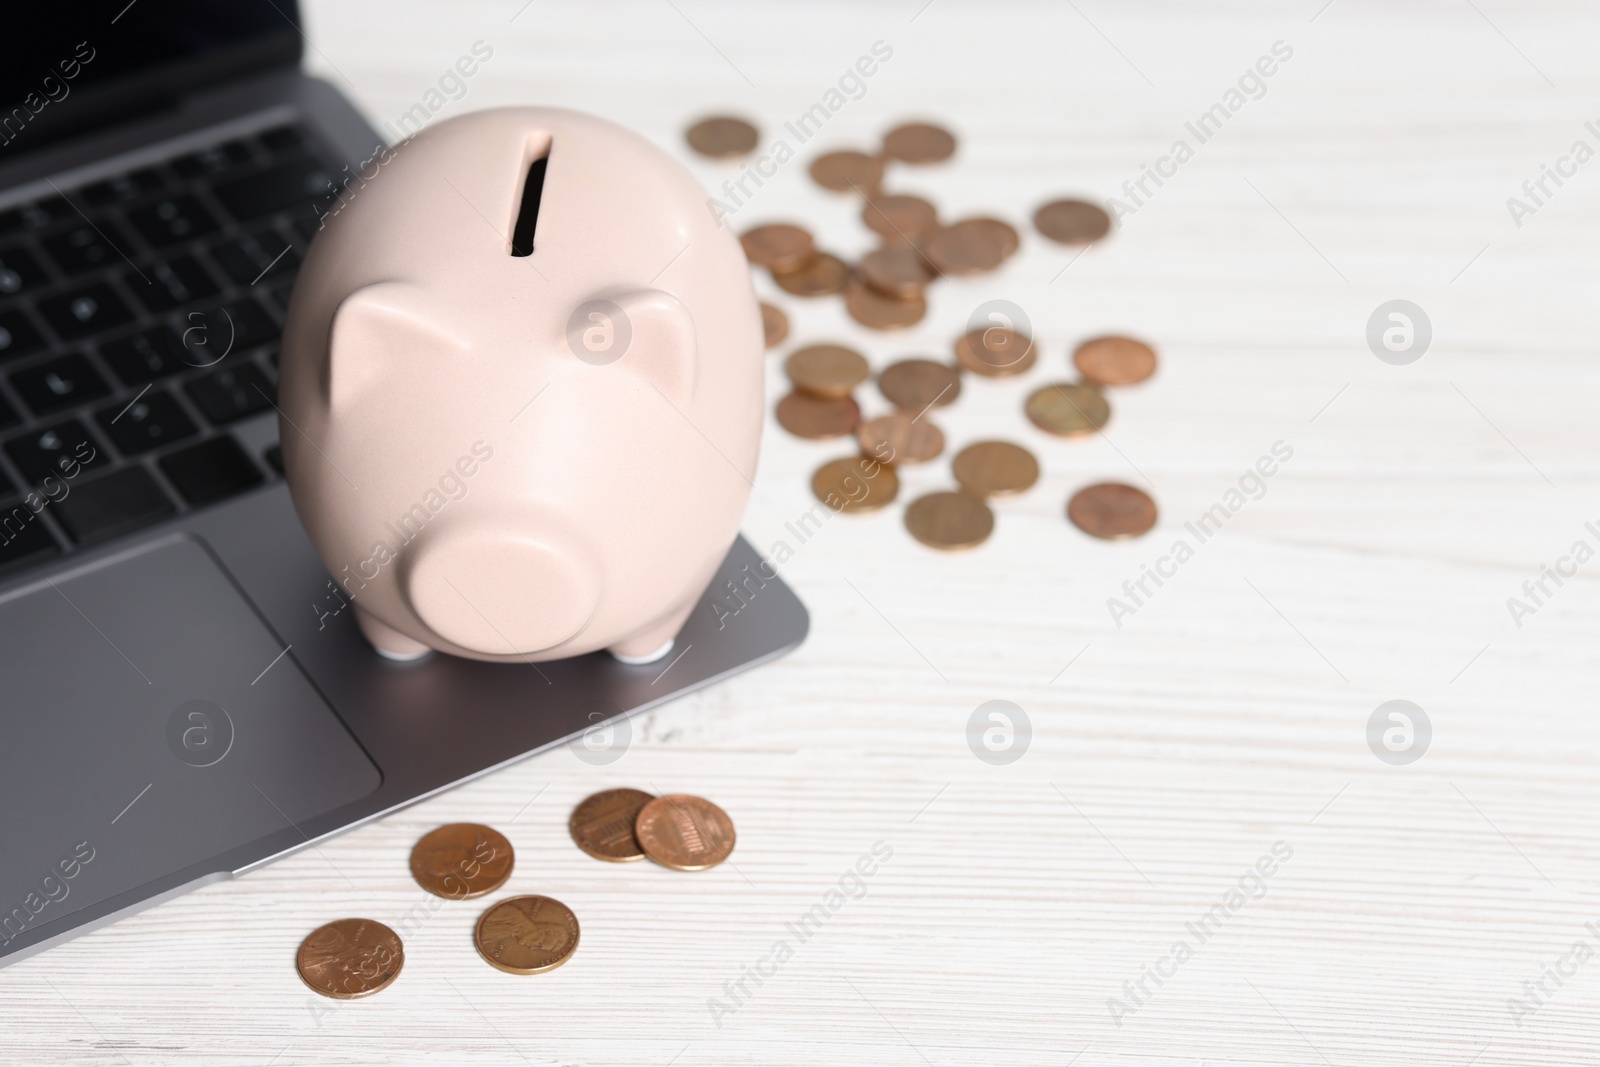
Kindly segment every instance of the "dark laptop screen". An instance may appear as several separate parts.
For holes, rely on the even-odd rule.
[[[203,85],[273,67],[298,63],[301,44],[295,0],[44,0],[21,5],[8,16],[0,47],[0,155],[25,150],[92,126],[169,105],[179,96]]]

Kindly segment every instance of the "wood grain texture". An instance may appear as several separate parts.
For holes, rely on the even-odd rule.
[[[309,3],[310,66],[351,95],[376,123],[394,120],[481,38],[495,53],[441,115],[509,103],[561,104],[607,114],[686,156],[680,132],[703,113],[743,113],[798,151],[733,217],[734,227],[797,218],[846,257],[870,247],[854,203],[813,187],[804,166],[821,149],[864,146],[905,116],[942,120],[962,139],[950,165],[892,171],[892,187],[932,198],[946,214],[997,213],[1023,229],[1022,251],[996,276],[939,285],[927,321],[900,336],[868,335],[832,300],[804,302],[757,282],[794,320],[789,343],[851,342],[879,368],[906,354],[945,356],[979,303],[1001,297],[1026,309],[1045,355],[1021,380],[974,380],[938,419],[954,450],[986,436],[1027,444],[1043,464],[1039,486],[999,505],[996,535],[976,552],[944,557],[913,542],[893,509],[830,519],[803,545],[785,526],[810,510],[809,475],[846,446],[793,440],[771,424],[745,529],[756,545],[794,548],[782,571],[813,612],[813,636],[785,660],[640,718],[623,759],[600,770],[558,750],[229,883],[216,884],[0,972],[0,1061],[33,1064],[611,1064],[1546,1065],[1596,1062],[1600,962],[1585,960],[1520,1018],[1508,1007],[1579,943],[1600,952],[1596,679],[1600,564],[1584,567],[1518,628],[1505,603],[1598,521],[1600,161],[1583,167],[1518,228],[1505,203],[1600,119],[1599,12],[1573,2],[991,3],[753,5],[709,2],[368,4]],[[508,892],[549,893],[573,907],[584,927],[577,956],[554,974],[520,979],[483,966],[470,943],[478,903],[428,905],[405,865],[418,835],[457,819],[495,824],[519,850]],[[701,875],[593,862],[567,840],[567,813],[588,792],[615,784],[706,795],[738,822],[733,862]],[[1034,205],[1057,195],[1118,196],[1279,40],[1294,54],[1106,243],[1074,258],[1024,225]],[[1067,375],[1072,345],[1106,331],[1150,338],[1162,356],[1155,379],[1115,393],[1105,436],[1067,443],[1034,431],[1020,411],[1031,387]],[[379,997],[340,1005],[311,996],[292,968],[297,942],[317,924],[350,914],[404,922],[406,971]],[[1106,606],[1279,440],[1294,456],[1120,628]],[[1069,493],[1106,478],[1148,484],[1164,515],[1155,532],[1127,545],[1092,542],[1063,521]],[[1368,315],[1395,297],[1424,306],[1435,328],[1432,350],[1410,367],[1381,364],[1363,340]],[[1366,746],[1367,717],[1390,698],[1415,700],[1432,718],[1432,748],[1413,766],[1385,766]],[[1031,718],[1032,743],[1020,762],[991,767],[967,749],[968,716],[989,699],[1014,700]],[[894,54],[805,146],[784,130],[880,39]],[[893,855],[803,942],[790,931],[878,841]],[[1202,940],[1190,931],[1278,841],[1293,856]],[[1122,1019],[1107,1007],[1184,939],[1193,953]],[[902,501],[953,483],[944,460],[903,472]],[[739,166],[688,160],[709,189],[739,176]],[[782,939],[794,953],[759,982],[744,976]],[[784,391],[770,354],[770,399]]]

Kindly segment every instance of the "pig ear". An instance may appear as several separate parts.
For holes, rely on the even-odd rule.
[[[328,394],[331,409],[344,409],[388,378],[392,382],[396,375],[411,377],[413,369],[464,353],[469,346],[466,336],[453,325],[453,317],[420,287],[402,282],[378,282],[355,291],[342,301],[334,313],[329,335]]]
[[[567,345],[580,360],[597,365],[613,364],[649,381],[677,406],[687,406],[692,399],[696,380],[697,342],[693,320],[685,306],[670,293],[654,289],[613,290],[579,305],[568,320]]]

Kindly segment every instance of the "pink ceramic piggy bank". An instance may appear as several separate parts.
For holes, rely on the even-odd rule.
[[[441,121],[371,161],[327,219],[299,274],[282,338],[280,391],[282,448],[292,497],[319,555],[355,606],[359,625],[378,652],[405,660],[433,649],[479,660],[528,662],[605,650],[630,663],[663,656],[735,538],[756,463],[762,420],[763,335],[747,263],[733,232],[716,224],[696,181],[664,151],[607,121],[565,110],[508,107]]]

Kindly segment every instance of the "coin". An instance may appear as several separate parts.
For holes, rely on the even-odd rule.
[[[855,400],[850,398],[825,399],[798,392],[791,392],[780,400],[776,407],[776,419],[783,428],[796,436],[809,439],[822,439],[843,436],[852,432],[860,422],[860,410]]]
[[[1094,537],[1113,540],[1141,536],[1155,525],[1158,515],[1156,505],[1149,495],[1137,488],[1119,483],[1100,483],[1083,488],[1072,496],[1067,505],[1067,517],[1083,531]]]
[[[352,918],[334,921],[312,931],[301,944],[295,962],[300,977],[315,992],[334,999],[355,999],[376,993],[391,984],[399,974],[404,964],[403,943],[391,928],[372,920]]]
[[[432,894],[449,899],[469,899],[485,895],[499,888],[509,877],[514,864],[514,851],[509,841],[496,830],[479,824],[458,823],[441,826],[424,835],[414,846],[410,858],[411,873],[420,886]]]
[[[782,343],[789,334],[789,321],[783,310],[762,301],[760,307],[765,347],[770,349]]]
[[[871,198],[863,206],[861,218],[865,226],[882,235],[899,237],[911,242],[937,225],[937,212],[933,204],[922,198],[909,195],[883,195]]]
[[[893,364],[880,373],[878,383],[880,391],[897,408],[919,414],[929,407],[940,407],[950,404],[959,396],[961,388],[959,373],[947,364],[925,359],[907,359]]]
[[[1037,347],[1027,335],[1002,327],[990,327],[971,331],[957,340],[953,349],[960,367],[982,376],[994,377],[1011,376],[1023,373],[1033,366],[1037,358]]]
[[[1117,336],[1107,336],[1087,341],[1078,346],[1073,355],[1074,364],[1085,379],[1101,386],[1115,386],[1133,384],[1149,378],[1156,369],[1157,359],[1154,351],[1148,344],[1129,338]]]
[[[660,864],[677,870],[696,871],[716,866],[728,858],[734,848],[736,835],[732,821],[722,809],[703,798],[682,794],[659,797],[639,812],[635,829],[640,844],[649,858]]]
[[[994,524],[994,514],[983,501],[965,492],[940,491],[925,495],[912,502],[905,511],[905,525],[912,536],[925,545],[944,550],[954,550],[974,547],[990,537]]]
[[[848,150],[833,152],[820,156],[809,167],[811,178],[824,188],[835,191],[855,191],[865,195],[875,192],[883,176],[883,163],[881,158],[857,151]]]
[[[857,440],[864,454],[897,465],[911,465],[931,460],[943,452],[945,445],[944,433],[929,421],[904,411],[896,412],[863,422],[856,431]]]
[[[655,796],[633,788],[615,788],[596,793],[586,798],[575,807],[569,819],[569,833],[579,848],[592,857],[611,862],[626,862],[641,859],[644,855],[635,838],[634,824],[638,811]]]
[[[785,371],[796,389],[813,396],[831,399],[848,398],[855,387],[870,376],[870,368],[865,358],[854,350],[835,344],[819,344],[804,347],[793,352],[785,361]]]
[[[744,120],[725,116],[717,116],[704,119],[694,124],[686,132],[686,139],[691,148],[702,155],[715,158],[733,157],[747,154],[755,148],[758,140],[758,132],[755,126]]]
[[[813,492],[818,499],[836,511],[860,513],[876,510],[892,502],[898,494],[899,480],[894,468],[886,462],[868,456],[855,456],[830,461],[815,471],[811,483]]]
[[[475,944],[481,956],[492,966],[509,973],[526,975],[550,971],[564,963],[572,956],[579,942],[579,924],[573,912],[559,901],[541,895],[525,895],[508,898],[493,905],[480,916],[474,931]]]
[[[939,273],[949,275],[973,274],[995,269],[1005,258],[1004,245],[1001,239],[991,227],[984,225],[972,225],[976,220],[966,220],[955,224],[933,230],[922,243],[922,250]]]
[[[910,243],[876,250],[865,256],[858,265],[858,271],[867,285],[886,296],[901,300],[913,299],[922,296],[924,288],[934,277],[926,258]]]
[[[846,310],[855,321],[872,329],[885,330],[904,328],[914,324],[925,316],[927,309],[926,301],[920,294],[906,299],[900,299],[884,295],[857,278],[852,278],[844,290]]]
[[[1075,436],[1090,433],[1103,427],[1110,418],[1110,407],[1102,394],[1092,385],[1076,383],[1056,383],[1041,387],[1029,396],[1025,404],[1025,411],[1028,417],[1037,427],[1050,433],[1062,436]]]
[[[940,127],[924,123],[910,123],[899,126],[888,132],[883,138],[883,151],[892,158],[910,164],[923,164],[943,161],[951,157],[956,149],[956,140],[952,134]]]
[[[1000,244],[1003,257],[1008,257],[1015,253],[1020,246],[1020,238],[1014,227],[1001,220],[988,217],[979,217],[964,220],[958,224],[991,237]]]
[[[1093,204],[1078,200],[1064,199],[1050,202],[1038,208],[1033,217],[1034,226],[1046,238],[1064,244],[1084,244],[1103,238],[1110,231],[1111,219],[1103,209]]]
[[[755,227],[741,236],[740,241],[748,260],[752,263],[769,269],[776,273],[797,270],[803,267],[817,254],[812,237],[806,230],[793,224],[774,223]]]
[[[850,277],[850,268],[835,256],[827,253],[818,253],[793,271],[773,271],[774,281],[783,289],[795,295],[813,297],[834,294],[844,288]]]
[[[1011,495],[1025,491],[1037,482],[1040,470],[1036,457],[1026,449],[1008,442],[993,440],[974,443],[966,447],[952,459],[952,468],[955,478],[964,490],[980,498]]]

